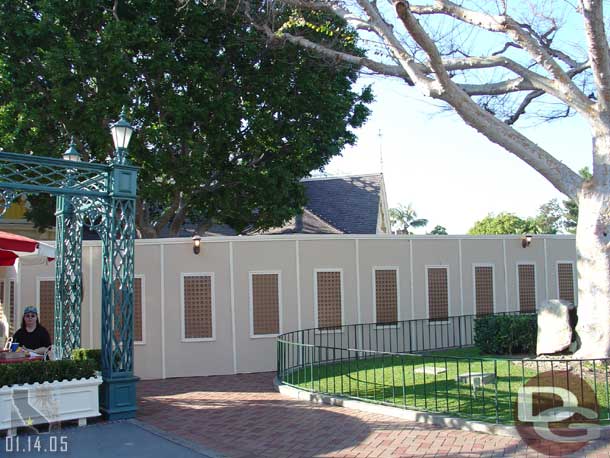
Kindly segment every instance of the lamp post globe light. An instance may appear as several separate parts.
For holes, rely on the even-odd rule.
[[[80,161],[81,159],[80,153],[76,150],[74,141],[74,137],[71,137],[71,141],[70,142],[69,147],[63,154],[63,159],[65,160],[76,161]]]
[[[125,107],[123,106],[122,110],[119,116],[119,120],[110,126],[110,128],[116,153],[113,161],[119,164],[123,164],[126,158],[125,156],[134,128],[126,119]]]

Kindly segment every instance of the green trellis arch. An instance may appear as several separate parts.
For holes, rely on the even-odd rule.
[[[135,386],[138,379],[133,374],[133,288],[134,266],[135,212],[137,168],[128,164],[125,149],[119,148],[114,156],[107,164],[89,163],[66,159],[79,157],[72,144],[61,159],[4,152],[0,152],[0,217],[19,195],[47,193],[56,196],[56,254],[54,348],[58,358],[69,358],[73,349],[81,346],[82,258],[82,241],[83,227],[87,226],[98,234],[102,242],[101,334],[102,372],[101,409],[108,419],[132,418],[136,410]]]

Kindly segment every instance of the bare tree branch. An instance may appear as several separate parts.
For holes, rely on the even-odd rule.
[[[583,115],[590,116],[593,104],[588,98],[573,82],[568,75],[554,59],[547,49],[543,46],[516,21],[508,15],[495,16],[462,7],[448,0],[437,0],[434,6],[422,8],[413,5],[412,10],[413,14],[443,14],[463,22],[489,31],[507,34],[515,43],[528,52],[531,57],[554,77],[553,83],[556,93],[563,94],[560,99],[570,104]]]
[[[431,5],[410,5],[404,0],[390,0],[414,44],[396,31],[393,17],[387,20],[374,0],[358,0],[348,3],[337,0],[320,1],[282,0],[294,8],[323,9],[347,21],[355,27],[368,30],[378,37],[396,65],[388,64],[380,60],[354,55],[296,34],[287,28],[276,31],[263,22],[252,21],[269,39],[277,42],[282,40],[313,50],[326,57],[360,66],[378,74],[397,77],[418,88],[425,95],[447,102],[468,124],[536,169],[565,194],[575,199],[582,182],[578,175],[526,137],[511,127],[537,99],[546,93],[568,107],[563,113],[569,113],[571,108],[593,123],[596,116],[594,95],[585,95],[586,84],[574,82],[575,77],[590,69],[589,62],[580,62],[552,44],[559,27],[553,18],[549,19],[550,25],[539,33],[533,25],[519,23],[507,14],[505,2],[498,5],[499,15],[471,10],[448,0],[437,0]],[[442,15],[452,18],[458,24],[471,26],[477,29],[505,35],[508,40],[501,50],[486,56],[475,56],[450,40],[441,48],[438,36],[434,40],[415,18],[420,15]],[[502,120],[476,103],[471,97],[499,97],[519,92],[527,93],[512,113],[502,115]],[[517,50],[516,56],[504,54],[510,48]]]
[[[391,26],[386,22],[376,6],[371,3],[367,0],[357,0],[358,4],[364,11],[370,19],[371,26],[388,47],[393,56],[396,60],[407,73],[416,86],[425,94],[431,95],[436,93],[439,88],[433,78],[429,77],[417,62],[414,57],[403,45],[394,32]]]
[[[408,84],[413,85],[412,81],[405,70],[397,65],[389,65],[381,63],[365,57],[352,55],[331,49],[307,39],[307,38],[284,32],[280,33],[273,32],[268,26],[254,23],[254,25],[257,29],[265,34],[270,41],[275,42],[284,40],[302,47],[313,50],[322,55],[340,61],[367,68],[377,73],[389,76],[397,77],[405,80]]]
[[[558,190],[575,199],[582,183],[581,177],[560,161],[523,135],[498,119],[475,103],[459,86],[452,81],[443,65],[442,60],[434,43],[426,33],[410,10],[408,4],[403,0],[394,0],[397,14],[411,36],[426,53],[430,59],[430,63],[442,87],[436,97],[446,101],[452,106],[465,122],[483,134],[493,142],[501,146],[527,163],[549,180]]]
[[[535,99],[544,95],[544,91],[533,91],[525,97],[515,112],[505,121],[507,125],[512,125],[525,113],[526,109]]]
[[[512,42],[506,42],[502,49],[501,49],[498,51],[492,53],[491,55],[494,56],[502,54],[510,48],[513,47],[513,48],[522,49],[520,46]]]
[[[500,95],[508,93],[525,91],[542,90],[551,95],[555,95],[552,93],[545,90],[542,85],[536,85],[526,78],[515,78],[513,79],[492,83],[476,84],[460,84],[460,87],[467,93],[472,96],[489,95]],[[590,68],[587,62],[569,71],[568,73],[572,78]]]

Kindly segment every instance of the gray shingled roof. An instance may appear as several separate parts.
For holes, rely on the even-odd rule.
[[[352,176],[315,178],[303,180],[307,202],[303,214],[291,219],[281,227],[274,228],[261,232],[256,231],[250,234],[288,234],[293,233],[316,234],[376,234],[383,176],[379,174]],[[227,225],[214,225],[204,235],[236,235],[235,231]],[[187,220],[176,237],[189,237],[193,235],[196,226]],[[160,236],[167,237],[167,227]]]
[[[263,232],[255,232],[255,234],[277,235],[278,234],[341,234],[341,231],[328,224],[323,220],[312,213],[305,208],[302,214],[295,216],[281,227],[272,228]]]
[[[382,174],[357,176],[320,178],[304,180],[307,199],[306,209],[343,233],[350,234],[376,234],[381,190],[381,184],[383,179]]]

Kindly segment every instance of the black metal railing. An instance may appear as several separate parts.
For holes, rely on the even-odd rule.
[[[610,415],[609,359],[554,359],[542,360],[529,357],[483,357],[475,350],[475,315],[454,316],[442,321],[422,319],[381,324],[375,323],[349,325],[333,328],[313,328],[286,333],[277,338],[277,376],[281,383],[316,393],[362,400],[416,410],[445,414],[496,423],[513,424],[516,400],[520,390],[525,384],[541,383],[558,387],[574,385],[574,380],[585,381],[595,399],[600,422],[608,422]]]

